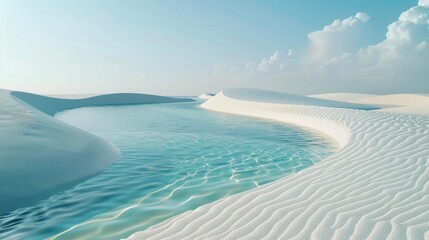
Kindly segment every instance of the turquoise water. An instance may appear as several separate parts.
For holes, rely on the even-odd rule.
[[[122,151],[122,159],[107,170],[70,189],[54,196],[31,207],[20,209],[0,217],[0,239],[42,239],[52,237],[56,239],[120,239],[147,228],[180,213],[234,194],[254,188],[310,166],[336,151],[334,145],[322,136],[301,129],[270,121],[212,112],[200,109],[197,103],[178,103],[174,104],[140,105],[128,106],[84,108],[64,112],[57,115],[59,119],[100,136],[114,143]]]

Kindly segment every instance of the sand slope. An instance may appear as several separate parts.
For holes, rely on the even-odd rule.
[[[405,114],[409,114],[416,115],[425,116],[429,117],[429,104],[425,105],[409,106],[402,107],[398,107],[388,108],[377,110],[375,111],[385,112],[396,113]]]
[[[311,97],[339,101],[354,103],[368,104],[382,108],[376,111],[395,113],[410,114],[424,116],[429,116],[429,96],[424,94],[404,94],[374,95],[367,94],[347,93],[330,93],[332,94],[327,94],[311,95]]]
[[[323,94],[309,95],[309,97],[324,99],[329,100],[339,101],[346,102],[350,102],[357,101],[363,99],[378,96],[376,95],[369,94],[353,93],[326,93],[328,94]]]
[[[198,96],[198,98],[203,100],[207,100],[213,97],[215,94],[209,93],[203,93],[205,94],[200,94],[202,95]]]
[[[116,147],[100,138],[71,126],[47,115],[52,115],[59,111],[77,107],[112,104],[141,103],[147,103],[173,101],[185,101],[181,99],[175,99],[145,95],[111,95],[79,100],[70,100],[50,98],[26,93],[11,92],[0,89],[0,190],[1,194],[0,203],[0,213],[4,213],[33,203],[46,198],[54,193],[67,188],[84,179],[102,171],[120,158],[120,154]]]
[[[88,98],[80,99],[64,99],[48,97],[29,93],[21,92],[11,92],[11,95],[15,96],[22,100],[28,104],[45,113],[49,115],[53,115],[60,111],[82,107],[91,106],[118,105],[144,104],[155,103],[164,103],[181,102],[192,101],[194,100],[183,98],[175,98],[152,95],[144,94],[133,94],[129,93],[101,95]]]
[[[395,113],[419,115],[424,116],[429,116],[429,96],[416,94],[392,94],[391,95],[387,95],[360,99],[357,103],[371,104],[382,107],[384,108],[376,111]]]
[[[264,102],[260,100],[266,92],[260,92],[260,96],[252,100],[252,91],[247,96],[243,91],[237,99],[233,92],[218,94],[203,104],[204,108],[217,111],[272,119],[299,124],[318,129],[335,138],[343,146],[336,154],[311,167],[272,183],[244,193],[238,194],[185,213],[152,227],[147,230],[133,235],[129,239],[429,239],[429,118],[410,115],[317,106],[305,106],[305,102],[299,105],[279,103],[266,103],[273,97],[268,95]]]
[[[388,95],[378,96],[373,97],[365,98],[355,101],[354,100],[355,103],[368,104],[378,105],[393,106],[410,106],[425,105],[429,105],[429,97],[421,95],[413,94],[392,94]]]
[[[265,103],[273,103],[288,104],[301,105],[320,106],[327,107],[344,108],[348,108],[368,110],[372,110],[379,109],[379,107],[374,106],[367,104],[352,103],[339,101],[320,99],[316,98],[297,95],[290,94],[279,92],[255,89],[237,88],[239,89],[228,89],[221,92],[226,96],[233,96],[236,100],[253,101]]]

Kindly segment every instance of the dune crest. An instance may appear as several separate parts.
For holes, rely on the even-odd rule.
[[[376,95],[369,94],[353,93],[326,93],[328,94],[323,94],[309,95],[309,97],[318,98],[322,99],[338,101],[347,102],[351,102],[356,101],[367,98],[378,96]]]
[[[209,93],[203,93],[205,94],[201,94],[198,98],[203,100],[207,100],[213,97],[215,94]]]
[[[368,104],[380,105],[391,106],[412,106],[425,105],[429,105],[429,97],[427,96],[415,94],[388,94],[390,95],[385,95],[366,98],[355,101],[353,101],[357,103]]]
[[[109,94],[96,96],[80,99],[64,99],[44,96],[30,93],[20,92],[11,92],[11,95],[16,97],[21,100],[34,107],[38,110],[52,116],[56,113],[62,111],[82,107],[95,106],[118,105],[146,104],[161,103],[183,102],[192,101],[192,99],[167,97],[145,94],[127,93]]]

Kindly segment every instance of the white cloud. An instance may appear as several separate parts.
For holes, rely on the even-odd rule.
[[[361,12],[355,13],[355,15],[342,20],[338,19],[334,20],[331,24],[327,25],[321,30],[309,33],[308,36],[310,43],[308,62],[315,63],[328,60],[333,57],[349,51],[357,50],[363,42],[361,41],[356,41],[356,39],[362,36],[364,24],[370,20],[370,16],[368,14]]]
[[[309,36],[311,39],[311,35],[316,35],[323,32],[329,32],[342,31],[350,28],[360,23],[365,23],[369,21],[370,17],[367,13],[359,12],[354,15],[356,16],[352,16],[343,20],[337,19],[333,21],[330,25],[326,25],[323,29],[323,30],[310,33]]]
[[[283,91],[309,92],[308,86],[314,86],[313,91],[317,88],[317,92],[354,91],[381,93],[396,92],[416,92],[429,91],[429,82],[427,78],[429,74],[429,0],[420,0],[417,5],[403,12],[396,21],[388,25],[384,40],[376,44],[365,43],[365,32],[367,24],[370,19],[369,15],[365,13],[358,13],[351,17],[341,20],[337,19],[322,29],[308,34],[308,54],[296,54],[291,50],[285,54],[277,50],[272,56],[264,58],[258,63],[249,63],[242,69],[241,76],[247,75],[247,81],[255,86],[269,80],[271,85],[288,87]]]
[[[366,13],[362,12],[358,12],[355,16],[355,18],[359,19],[361,21],[366,23],[367,22],[370,20],[370,16]]]
[[[248,75],[261,74],[271,74],[278,73],[285,69],[286,65],[287,67],[287,62],[289,59],[293,54],[293,50],[291,48],[287,53],[281,52],[283,51],[276,50],[272,56],[266,57],[261,60],[258,64],[253,63],[255,62],[250,62],[246,63],[244,67],[239,69],[244,69],[242,72]]]
[[[418,5],[422,6],[427,7],[429,8],[429,0],[419,0],[419,1]]]
[[[268,58],[263,58],[261,62],[259,63],[258,67],[258,71],[265,72],[271,71],[271,70],[277,66],[279,62],[282,57],[278,50],[273,54],[273,55]]]
[[[277,50],[271,56],[263,58],[259,63],[252,62],[248,62],[241,66],[234,66],[227,63],[220,63],[212,65],[213,72],[215,76],[226,78],[232,78],[241,79],[253,76],[257,76],[261,77],[263,76],[278,75],[286,72],[289,66],[290,59],[294,54],[291,48],[287,53]]]
[[[369,46],[360,50],[356,56],[361,64],[373,64],[374,62],[380,65],[385,64],[391,61],[418,60],[421,56],[415,54],[413,49],[420,51],[420,52],[426,49],[427,42],[429,39],[429,7],[423,7],[427,5],[418,5],[402,13],[397,21],[389,25],[385,40],[375,45]]]
[[[421,52],[427,49],[428,45],[428,42],[427,41],[423,41],[417,45],[414,49],[415,51],[420,52]]]
[[[258,66],[257,71],[257,72],[261,73],[270,74],[277,74],[286,71],[287,67],[291,61],[291,58],[294,54],[293,50],[289,49],[287,53],[282,52],[278,50],[275,51],[275,52],[272,56],[268,57],[262,59]]]
[[[321,69],[328,74],[335,73],[349,79],[354,78],[357,84],[361,81],[367,81],[367,84],[379,89],[383,87],[404,91],[415,91],[428,90],[429,86],[427,79],[429,64],[429,50],[428,46],[429,36],[429,0],[420,1],[418,5],[411,8],[402,13],[396,21],[389,25],[385,39],[381,42],[377,44],[365,47],[356,52],[351,52],[334,57],[322,65]]]

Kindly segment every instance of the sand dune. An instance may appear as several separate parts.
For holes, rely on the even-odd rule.
[[[46,198],[54,193],[67,188],[82,180],[102,171],[120,158],[120,154],[116,147],[98,137],[68,125],[46,114],[53,115],[59,111],[79,107],[99,105],[148,103],[184,101],[187,99],[175,99],[149,95],[127,94],[120,94],[101,96],[86,99],[76,100],[57,99],[26,93],[0,90],[0,190],[1,194],[0,203],[0,213],[4,213],[20,207],[25,206]]]
[[[198,98],[200,99],[207,100],[213,97],[215,94],[209,93],[203,93],[205,94],[201,94]]]
[[[369,94],[353,93],[329,93],[327,94],[321,94],[313,95],[309,95],[309,97],[324,99],[329,100],[339,101],[346,102],[351,102],[367,98],[378,96],[376,95]]]
[[[375,111],[385,112],[407,114],[419,115],[424,116],[429,116],[429,95],[421,94],[401,94],[379,95],[360,94],[352,93],[331,93],[333,94],[328,94],[310,95],[312,97],[331,100],[348,102],[353,103],[368,104],[382,108]]]
[[[276,93],[260,92],[256,99],[252,99],[254,92],[250,91],[246,97],[246,90],[242,90],[238,97],[232,92],[221,92],[203,104],[204,108],[216,111],[277,120],[314,128],[330,135],[339,142],[342,148],[332,156],[311,167],[277,181],[244,193],[238,194],[185,213],[133,235],[129,239],[429,239],[429,118],[410,115],[317,106],[305,106],[305,102],[299,105],[285,95],[276,101],[281,103],[268,103]],[[284,104],[289,101],[296,104]]]
[[[428,116],[429,118],[429,104],[427,105],[408,106],[402,107],[398,107],[388,108],[377,110],[375,111],[386,112],[394,113],[407,114],[417,115],[424,116]]]
[[[410,114],[424,116],[429,116],[429,96],[416,94],[392,94],[388,95],[366,98],[355,102],[359,103],[368,104],[372,104],[378,106],[383,108],[376,111],[385,112],[405,114]]]
[[[429,105],[429,97],[427,96],[415,94],[392,94],[388,95],[378,96],[373,97],[365,98],[354,101],[353,102],[357,103],[366,104],[370,104],[380,106],[412,106],[425,105]]]
[[[109,94],[80,99],[64,99],[48,97],[24,92],[11,92],[11,95],[17,97],[28,104],[49,115],[53,115],[57,112],[81,107],[92,106],[117,105],[145,104],[152,103],[162,103],[181,102],[192,101],[194,100],[183,98],[175,98],[152,95],[144,94],[123,93],[121,94]]]
[[[330,93],[328,94],[324,94],[310,95],[309,97],[338,101],[345,102],[363,104],[367,104],[377,106],[387,107],[404,106],[408,106],[429,105],[429,96],[424,94],[396,94],[380,95],[376,95],[356,93]]]
[[[223,94],[227,96],[233,96],[236,100],[253,101],[267,103],[292,104],[297,105],[318,106],[340,108],[349,108],[367,110],[373,110],[378,109],[378,107],[367,104],[352,103],[339,101],[319,99],[317,98],[303,96],[284,93],[282,92],[269,91],[256,89],[251,89],[239,88],[237,89],[228,89],[223,91]]]

